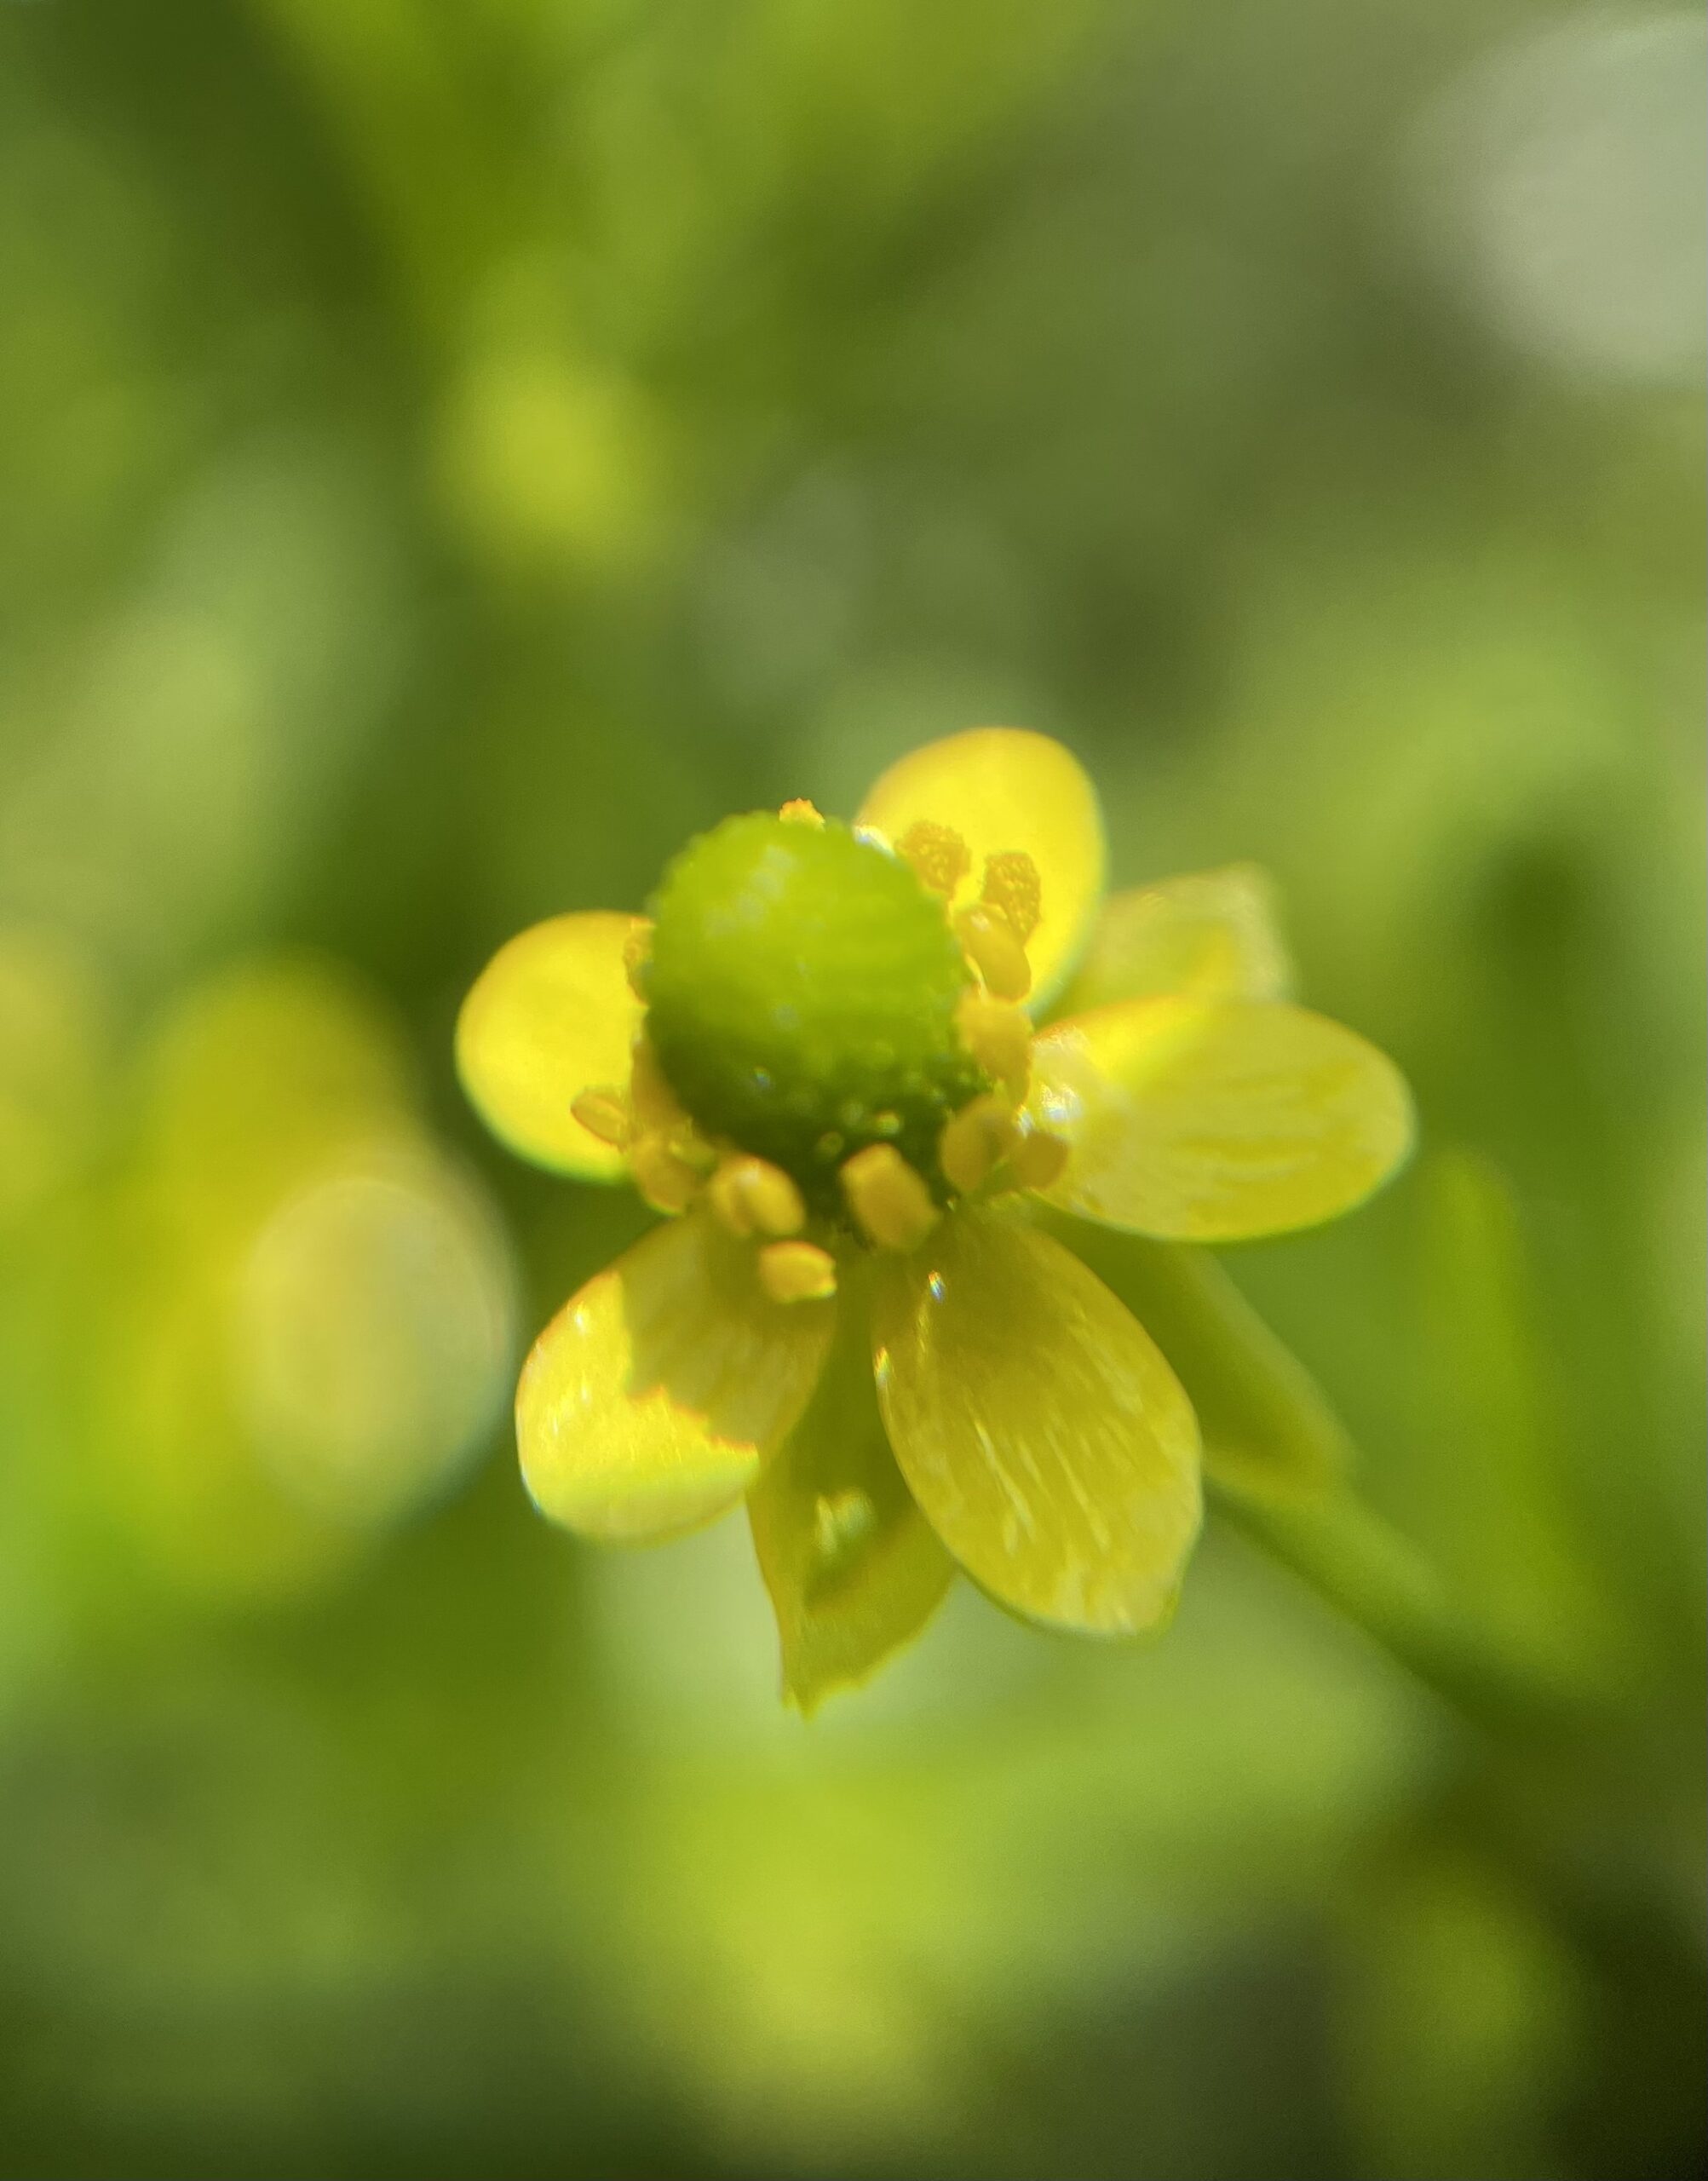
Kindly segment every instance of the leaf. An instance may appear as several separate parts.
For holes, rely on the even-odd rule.
[[[1535,1285],[1519,1206],[1503,1171],[1481,1154],[1453,1147],[1436,1154],[1423,1168],[1418,1194],[1421,1220],[1416,1321],[1421,1370],[1416,1400],[1427,1435],[1426,1451],[1405,1476],[1406,1518],[1453,1580],[1515,1637],[1550,1647],[1582,1642],[1603,1650],[1616,1642],[1603,1584],[1573,1523],[1565,1493],[1562,1441],[1538,1336]]]

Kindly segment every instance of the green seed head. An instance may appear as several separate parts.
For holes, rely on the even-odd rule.
[[[837,1169],[849,1154],[871,1143],[889,1141],[941,1194],[936,1144],[945,1120],[986,1084],[957,1037],[955,1010],[970,979],[939,899],[928,893],[907,865],[834,823],[818,827],[756,814],[732,818],[691,843],[670,866],[650,907],[655,925],[647,979],[647,1033],[670,1085],[703,1133],[773,1162],[793,1176],[814,1210],[837,1212]]]

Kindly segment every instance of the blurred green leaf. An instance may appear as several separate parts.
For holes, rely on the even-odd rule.
[[[1538,1344],[1536,1307],[1516,1198],[1503,1173],[1487,1156],[1455,1148],[1426,1159],[1414,1186],[1421,1218],[1418,1265],[1423,1450],[1406,1471],[1404,1519],[1429,1553],[1484,1619],[1535,1650],[1613,1652],[1618,1643],[1608,1597],[1571,1516],[1558,1426]]]
[[[1570,2172],[1561,2123],[1576,2042],[1585,2029],[1586,1995],[1578,1965],[1536,1902],[1489,1861],[1449,1844],[1416,1841],[1397,1848],[1366,1874],[1343,1928],[1337,2015],[1343,2098],[1367,2170],[1396,2181],[1439,2181],[1446,2174],[1476,2175],[1480,2181],[1540,2181]]]

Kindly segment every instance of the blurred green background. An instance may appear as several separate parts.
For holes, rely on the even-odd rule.
[[[1462,0],[3,0],[0,47],[0,2170],[12,2175],[1411,2177],[1434,2181],[1701,2173],[1703,1221],[1700,15]],[[1619,1692],[1607,1732],[1547,1752],[1465,1722],[1241,1539],[1213,1523],[1167,1638],[1130,1651],[1030,1635],[966,1590],[893,1672],[804,1724],[777,1706],[774,1640],[740,1523],[648,1556],[599,1556],[548,1531],[523,1499],[506,1414],[516,1357],[548,1313],[643,1223],[636,1205],[528,1172],[480,1135],[448,1066],[458,997],[500,941],[558,909],[637,906],[682,837],[728,810],[805,794],[845,813],[880,764],[919,739],[995,720],[1062,735],[1101,781],[1121,882],[1251,856],[1279,877],[1309,998],[1391,1050],[1418,1089],[1425,1142],[1406,1177],[1359,1220],[1227,1260],[1347,1418],[1367,1497],[1515,1640],[1592,1660]]]

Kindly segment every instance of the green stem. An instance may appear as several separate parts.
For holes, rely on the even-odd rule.
[[[1595,1683],[1466,1614],[1421,1553],[1375,1513],[1342,1489],[1296,1494],[1258,1493],[1221,1479],[1211,1485],[1213,1503],[1233,1523],[1463,1714],[1497,1735],[1550,1740],[1602,1737],[1610,1724],[1608,1698]]]

